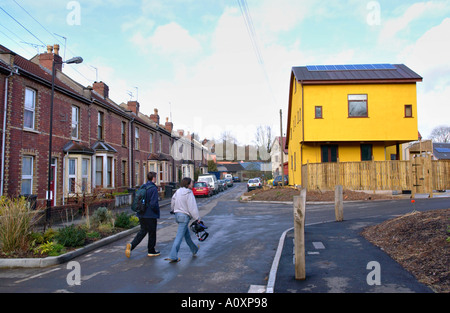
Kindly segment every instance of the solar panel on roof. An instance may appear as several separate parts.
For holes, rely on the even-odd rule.
[[[450,153],[450,148],[435,148],[438,152],[443,153]]]
[[[309,70],[307,71],[332,71],[353,70],[385,70],[396,69],[394,65],[388,64],[348,64],[346,65],[309,65],[305,67]]]

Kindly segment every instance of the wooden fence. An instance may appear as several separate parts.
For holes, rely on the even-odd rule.
[[[399,190],[397,191],[409,190],[413,193],[432,193],[433,190],[443,190],[450,189],[450,160],[431,160],[431,156],[417,157],[408,161],[375,161],[353,162],[319,163],[309,163],[302,166],[302,185],[309,190],[334,190],[336,185],[342,185],[344,188],[354,190]]]

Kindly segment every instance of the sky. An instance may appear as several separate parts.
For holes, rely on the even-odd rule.
[[[60,54],[66,59],[80,55],[85,61],[80,65],[64,65],[64,72],[86,87],[97,80],[109,85],[111,99],[117,103],[139,100],[141,112],[150,116],[157,107],[162,124],[168,117],[174,124],[174,128],[198,134],[200,138],[218,139],[226,132],[235,138],[239,144],[254,144],[257,126],[270,126],[274,135],[280,135],[280,109],[282,113],[283,136],[286,132],[290,75],[292,67],[309,65],[385,63],[405,64],[425,79],[417,85],[419,131],[426,140],[435,126],[450,125],[450,5],[450,1],[438,1],[294,0],[81,0],[77,1],[23,0],[0,0],[0,43],[28,59],[45,51],[44,44],[61,44]]]

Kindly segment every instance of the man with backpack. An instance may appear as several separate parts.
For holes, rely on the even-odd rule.
[[[139,219],[141,229],[136,235],[132,242],[127,244],[125,254],[129,258],[133,249],[142,241],[148,233],[148,256],[154,257],[160,255],[160,252],[155,250],[157,227],[157,221],[160,217],[160,212],[158,196],[158,190],[155,184],[157,175],[154,171],[147,174],[148,182],[139,189],[146,188],[145,196],[142,200],[145,205],[142,211],[137,211],[137,216]],[[135,197],[137,197],[138,191]]]

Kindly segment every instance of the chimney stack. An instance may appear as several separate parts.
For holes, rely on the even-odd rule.
[[[171,122],[169,122],[169,118],[167,117],[166,116],[166,121],[165,126],[166,130],[167,130],[171,133],[173,129],[173,123]]]
[[[55,69],[62,71],[62,64],[63,60],[62,59],[60,55],[59,57],[59,45],[54,44],[56,45],[52,46],[53,45],[47,45],[47,53],[43,53],[39,55],[39,64],[43,67],[48,68],[51,72],[52,68],[53,62],[55,62]],[[55,50],[55,53],[53,53],[53,50]]]
[[[128,106],[128,110],[129,110],[133,112],[137,115],[138,115],[139,111],[140,104],[138,103],[140,102],[134,101],[128,101],[127,106]]]
[[[154,114],[150,115],[150,119],[153,121],[154,121],[158,126],[160,122],[160,118],[158,114],[158,109],[155,108],[154,110]]]
[[[99,94],[105,99],[109,97],[109,87],[104,82],[100,81],[101,82],[94,82],[93,86],[93,90]]]

